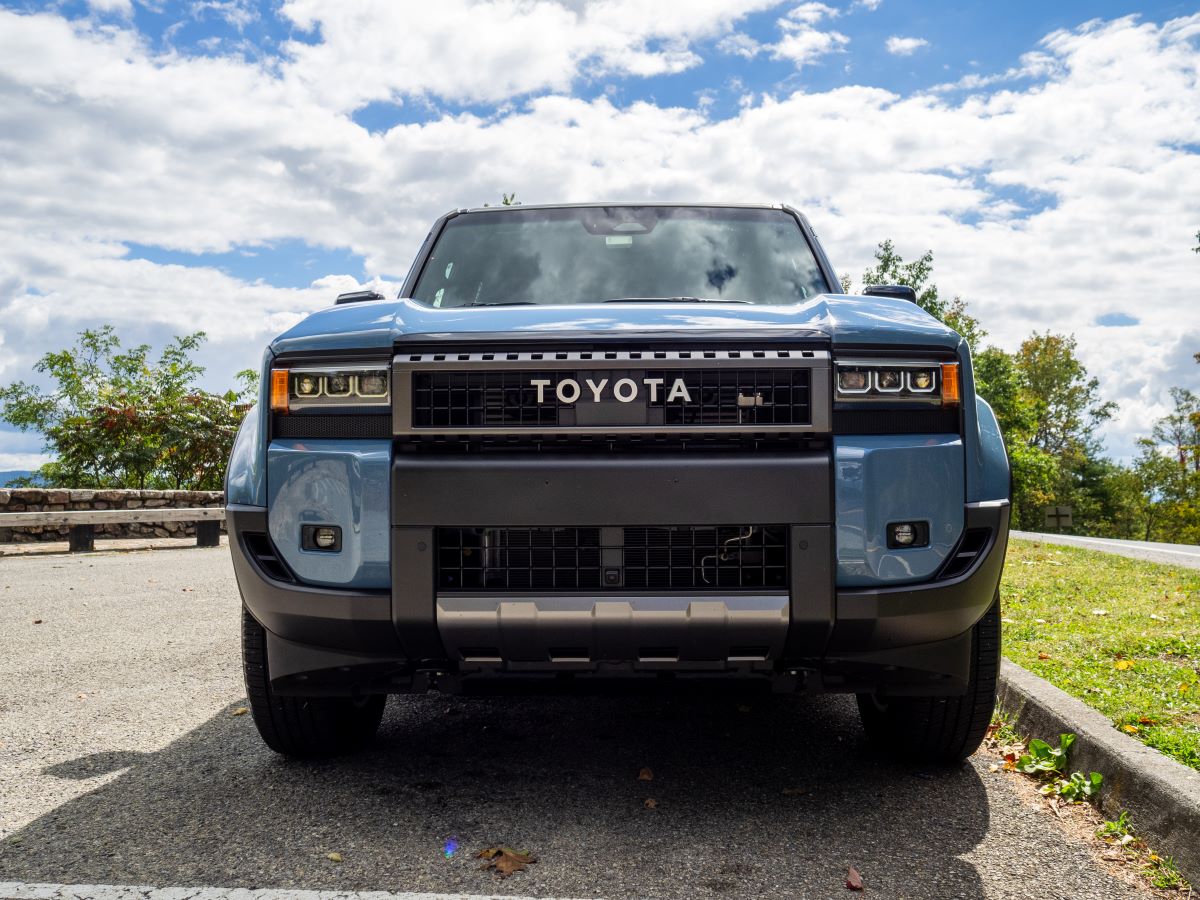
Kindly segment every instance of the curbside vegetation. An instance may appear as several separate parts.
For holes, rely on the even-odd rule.
[[[1200,774],[1116,730],[1105,716],[1006,659],[1002,665],[998,702],[999,714],[993,725],[992,744],[1006,757],[1005,768],[1043,777],[1051,789],[1042,793],[1066,798],[1064,787],[1077,799],[1090,799],[1107,819],[1097,831],[1097,837],[1133,855],[1130,860],[1141,864],[1147,884],[1160,889],[1187,889],[1187,878],[1200,879]],[[1104,773],[1093,786],[1092,773]],[[1078,793],[1069,786],[1079,782]],[[1085,784],[1095,787],[1088,795]]]

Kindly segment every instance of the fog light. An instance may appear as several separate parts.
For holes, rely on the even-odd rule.
[[[887,525],[887,543],[889,548],[898,549],[928,546],[929,542],[929,525],[925,522],[898,522]]]
[[[341,550],[341,530],[339,526],[316,525],[306,525],[302,526],[301,544],[303,549],[335,552]]]

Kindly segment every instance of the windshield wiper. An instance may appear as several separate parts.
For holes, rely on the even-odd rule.
[[[628,297],[608,299],[601,302],[608,303],[727,303],[750,304],[750,301],[738,299],[710,298],[681,296],[671,297]]]
[[[462,305],[466,307],[489,307],[510,306],[539,305],[530,301],[513,301],[491,302],[480,302],[476,301],[468,303]]]

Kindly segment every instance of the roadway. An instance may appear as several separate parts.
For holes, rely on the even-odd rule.
[[[996,759],[985,752],[950,770],[930,769],[871,754],[865,747],[852,700],[842,697],[451,698],[433,695],[392,699],[377,744],[359,756],[319,763],[288,762],[261,746],[245,706],[238,656],[239,601],[226,549],[192,549],[17,557],[0,559],[0,896],[143,898],[291,897],[301,890],[420,892],[441,895],[624,898],[841,897],[848,865],[862,873],[868,896],[914,898],[1142,897],[1141,892],[1108,874],[1083,841],[1070,837],[1016,776],[992,769]],[[496,844],[531,850],[538,862],[504,881],[480,868],[477,851]],[[652,769],[653,781],[637,779],[643,766]]]
[[[1074,546],[1157,563],[1195,568],[1200,568],[1200,546],[1161,543],[1032,532],[1012,531],[1012,537],[1061,545]]]

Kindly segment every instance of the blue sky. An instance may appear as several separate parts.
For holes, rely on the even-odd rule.
[[[495,202],[507,191],[528,202],[611,198],[783,200],[808,211],[838,270],[858,278],[878,241],[891,237],[908,258],[932,248],[941,292],[966,297],[995,344],[1012,350],[1033,327],[1075,334],[1084,360],[1122,412],[1104,433],[1111,453],[1125,458],[1165,408],[1170,385],[1197,386],[1200,322],[1194,313],[1199,257],[1191,253],[1200,193],[1200,16],[1194,3],[694,0],[649,4],[641,0],[448,0],[422,5],[379,0],[187,0],[0,0],[0,326],[0,383],[29,376],[40,353],[65,346],[79,329],[111,321],[127,339],[162,344],[174,334],[204,328],[210,387],[225,388],[236,370],[256,364],[268,339],[342,290],[369,285],[393,292],[431,220],[449,208]],[[39,440],[0,428],[0,470],[37,455]]]

